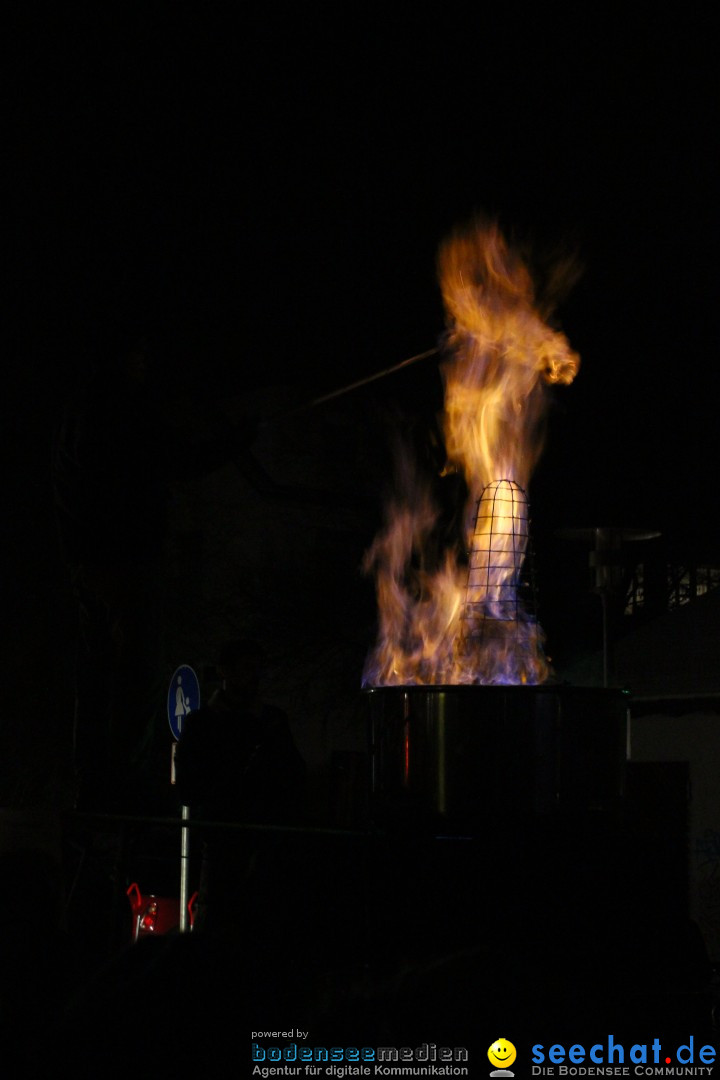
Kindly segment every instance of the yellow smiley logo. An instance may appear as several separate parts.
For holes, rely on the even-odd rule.
[[[496,1067],[502,1068],[506,1068],[512,1065],[516,1058],[516,1050],[513,1044],[507,1039],[497,1039],[490,1047],[488,1051],[488,1057],[491,1064]]]

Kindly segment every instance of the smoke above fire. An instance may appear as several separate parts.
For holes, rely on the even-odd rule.
[[[431,684],[539,684],[550,676],[541,629],[524,602],[524,565],[529,541],[527,488],[544,443],[549,385],[572,383],[581,362],[564,335],[547,324],[548,315],[536,298],[532,275],[524,259],[505,239],[496,223],[476,220],[442,242],[438,255],[438,277],[446,314],[443,433],[447,458],[444,472],[461,472],[467,493],[462,515],[462,542],[437,551],[439,508],[431,485],[406,451],[398,454],[395,496],[387,504],[385,524],[364,558],[364,570],[375,577],[378,608],[378,639],[365,664],[364,686]]]

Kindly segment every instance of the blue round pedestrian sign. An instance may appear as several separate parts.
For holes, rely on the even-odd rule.
[[[168,690],[167,707],[168,718],[171,731],[175,739],[179,739],[181,735],[185,718],[190,712],[200,708],[200,690],[198,678],[193,668],[188,665],[181,665],[175,671],[170,681]]]

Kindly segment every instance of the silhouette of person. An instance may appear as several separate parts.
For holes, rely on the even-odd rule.
[[[167,791],[167,748],[164,743],[166,686],[162,650],[162,599],[168,527],[169,481],[202,476],[231,459],[244,464],[256,426],[248,419],[235,426],[226,421],[216,436],[178,440],[170,430],[166,388],[161,387],[161,372],[146,337],[129,332],[103,365],[98,364],[64,409],[55,434],[52,458],[53,496],[62,552],[70,574],[79,617],[75,684],[74,748],[78,808],[90,810],[144,810],[159,802],[158,792]]]
[[[244,639],[227,642],[220,651],[218,665],[223,687],[213,695],[208,705],[188,714],[176,750],[176,780],[178,797],[197,820],[254,825],[294,825],[302,822],[304,810],[305,766],[295,744],[285,712],[261,700],[260,687],[264,656],[257,642]],[[219,929],[238,926],[250,908],[268,918],[288,851],[281,834],[207,828],[203,832],[203,851],[197,929]]]
[[[148,342],[140,336],[124,341],[107,364],[97,368],[72,399],[62,415],[54,441],[52,467],[55,508],[63,554],[70,571],[78,612],[74,746],[79,806],[89,809],[112,809],[117,792],[141,786],[151,761],[158,706],[162,699],[160,566],[163,558],[166,526],[162,441]]]

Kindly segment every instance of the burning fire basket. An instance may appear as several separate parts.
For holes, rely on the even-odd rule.
[[[479,835],[536,817],[583,811],[612,812],[622,799],[626,756],[627,700],[622,690],[554,685],[541,629],[528,605],[523,570],[529,551],[528,483],[543,447],[549,387],[572,384],[581,360],[564,335],[548,324],[549,294],[541,304],[529,266],[493,223],[478,220],[447,238],[438,252],[438,273],[448,325],[442,374],[445,388],[443,432],[448,470],[462,472],[468,492],[462,521],[467,562],[451,544],[440,560],[422,557],[440,515],[431,492],[403,462],[397,492],[388,506],[385,523],[365,557],[365,570],[374,573],[378,600],[378,636],[364,667],[363,683],[369,695],[373,801],[376,820],[385,814]]]
[[[522,583],[521,576],[529,539],[527,498],[523,489],[509,479],[490,483],[481,494],[470,548],[466,610],[469,636],[476,636],[487,619],[517,621],[521,607],[519,594]]]
[[[524,569],[532,570],[529,530],[529,510],[526,492],[512,480],[498,480],[487,485],[478,501],[474,527],[469,546],[467,585],[460,637],[462,651],[468,654],[475,650],[499,649],[505,653],[509,651],[522,652],[527,638],[527,625],[533,621],[536,606],[533,584],[523,574]]]

